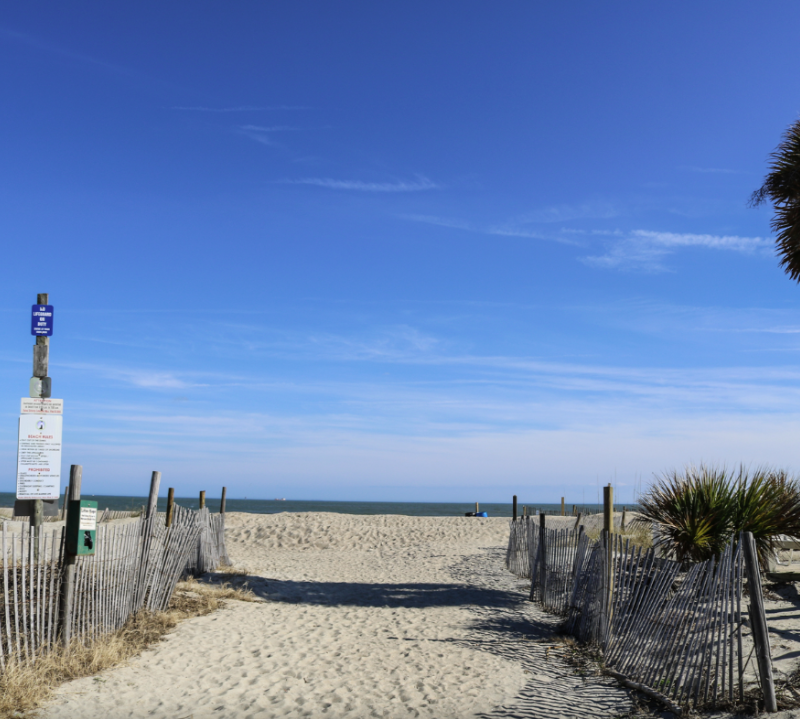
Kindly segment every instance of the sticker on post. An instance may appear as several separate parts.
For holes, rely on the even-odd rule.
[[[63,399],[47,398],[21,398],[21,414],[63,414]]]
[[[97,516],[97,509],[90,507],[81,507],[80,512],[79,527],[79,531],[88,530],[92,531],[96,530]]]

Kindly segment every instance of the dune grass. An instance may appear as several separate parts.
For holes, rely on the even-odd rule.
[[[74,642],[67,650],[59,646],[49,653],[38,658],[34,664],[21,662],[8,665],[5,671],[0,673],[0,719],[24,716],[44,705],[58,686],[68,681],[97,674],[103,670],[123,664],[157,642],[183,620],[208,614],[220,608],[226,600],[257,601],[255,595],[246,588],[233,588],[227,584],[217,585],[202,583],[191,578],[179,583],[167,610],[163,612],[139,611],[117,632],[105,635],[87,643]]]

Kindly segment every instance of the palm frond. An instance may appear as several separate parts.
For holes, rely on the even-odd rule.
[[[769,201],[773,204],[775,212],[771,226],[776,235],[776,245],[780,263],[793,280],[800,281],[800,119],[789,127],[781,142],[771,156],[769,172],[762,186],[751,195],[750,202],[751,206],[757,206]]]

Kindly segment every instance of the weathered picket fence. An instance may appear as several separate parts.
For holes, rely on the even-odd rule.
[[[755,647],[752,634],[743,635],[742,579],[745,574],[743,542],[734,537],[719,558],[688,565],[660,557],[657,550],[631,546],[630,540],[615,534],[602,533],[598,541],[591,541],[583,529],[549,529],[529,517],[512,523],[506,566],[517,575],[531,578],[531,599],[540,603],[546,610],[566,617],[565,629],[581,641],[601,647],[606,671],[657,696],[674,709],[709,706],[721,701],[740,702],[745,699],[745,675]],[[755,656],[765,697],[773,690],[767,640],[762,642],[768,656]],[[755,573],[749,574],[760,598],[761,587],[756,563]],[[751,609],[750,616],[754,629],[758,618]]]
[[[212,570],[221,565],[230,565],[230,560],[227,554],[224,538],[225,514],[211,514],[206,506],[196,511],[174,504],[173,526],[197,526],[199,530],[196,551],[190,554],[185,569],[187,573],[199,575]]]
[[[7,522],[2,523],[0,593],[0,669],[14,661],[32,661],[52,648],[65,631],[71,639],[82,641],[119,629],[132,614],[144,608],[154,610],[165,610],[183,573],[199,574],[229,563],[224,542],[224,515],[210,515],[206,509],[195,512],[181,508],[181,520],[167,529],[161,515],[142,516],[125,523],[98,525],[95,554],[76,558],[73,599],[66,613],[60,603],[64,570],[64,528],[52,529],[42,526],[32,529],[25,523],[19,523],[13,532]]]

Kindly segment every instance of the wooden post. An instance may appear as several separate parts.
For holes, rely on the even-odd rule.
[[[626,528],[626,508],[627,507],[623,506],[622,518],[621,523],[621,531],[624,532]]]
[[[477,501],[475,504],[475,513],[477,514],[479,511],[479,504]]]
[[[74,604],[74,596],[76,565],[77,557],[69,552],[65,545],[64,562],[64,574],[61,589],[59,613],[60,617],[61,637],[63,646],[68,647],[71,641],[72,612]],[[69,492],[65,502],[68,506],[68,501],[80,499],[81,491],[82,469],[81,465],[72,465],[70,469]]]
[[[576,516],[576,505],[572,505],[572,515],[570,516]]]
[[[220,514],[226,514],[226,487],[223,486],[222,490],[220,506]]]
[[[50,397],[50,381],[48,375],[49,347],[49,336],[36,336],[36,343],[33,348],[33,371],[32,375],[38,382],[31,381],[31,396]],[[34,554],[37,561],[39,557],[39,528],[43,523],[43,502],[40,498],[32,501],[30,505],[31,509],[30,521],[34,546]],[[47,305],[50,296],[46,293],[38,293],[37,298],[37,305]]]
[[[151,482],[145,518],[149,519],[157,513],[157,501],[161,476],[161,472],[152,471]]]
[[[173,519],[174,507],[174,488],[170,487],[168,490],[168,493],[165,524],[166,527],[171,527]]]
[[[604,530],[611,534],[614,532],[613,509],[613,487],[609,484],[603,488],[603,501],[604,523]]]
[[[752,533],[744,532],[740,534],[751,603],[750,614],[755,650],[766,711],[772,713],[777,711],[768,629],[764,607],[758,559],[755,542]]]
[[[517,517],[517,495],[513,495],[512,506],[512,514],[513,520],[511,521],[516,521]]]
[[[541,603],[544,604],[546,600],[547,577],[546,536],[546,515],[540,512],[539,517],[539,542],[540,562],[539,575]]]
[[[565,516],[565,498],[563,497],[561,497],[561,516]]]
[[[205,508],[205,504],[206,494],[205,490],[201,490],[199,494],[199,509]]]
[[[64,497],[62,509],[61,514],[61,520],[64,521],[66,520],[66,510],[69,493],[69,486],[66,486],[64,492]]]
[[[614,575],[613,568],[613,545],[612,538],[614,531],[613,494],[613,488],[610,483],[602,489],[603,491],[604,534],[604,538],[606,553],[606,567],[607,571],[606,582],[606,627],[610,627],[612,618],[613,580]]]

